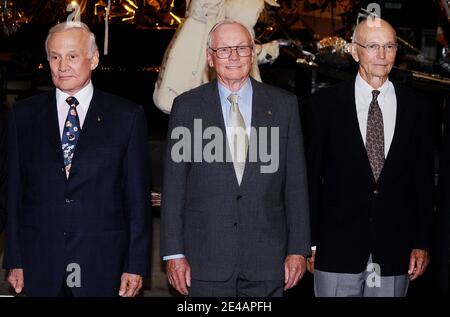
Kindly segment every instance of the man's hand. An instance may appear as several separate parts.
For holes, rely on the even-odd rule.
[[[119,292],[119,296],[126,297],[134,297],[136,296],[143,285],[143,277],[139,275],[128,273],[123,273],[121,277],[121,283]]]
[[[408,272],[410,280],[412,281],[416,279],[424,273],[429,263],[429,255],[427,251],[425,250],[417,249],[413,249],[411,252],[410,259],[409,268]]]
[[[284,290],[288,290],[297,284],[303,276],[305,272],[306,268],[306,261],[304,256],[300,255],[288,255],[285,260],[284,266],[285,268],[285,285]]]
[[[307,269],[310,273],[314,274],[314,266],[315,260],[316,250],[312,250],[312,256],[307,258]]]
[[[21,268],[15,268],[10,270],[7,276],[7,281],[14,289],[17,294],[21,293],[21,292],[24,287],[24,280],[23,269]]]
[[[184,258],[179,258],[175,259],[167,260],[167,275],[169,283],[182,295],[188,295],[188,289],[191,285],[191,270],[188,261]]]

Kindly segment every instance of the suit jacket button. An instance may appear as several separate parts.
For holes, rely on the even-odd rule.
[[[66,205],[67,204],[69,204],[73,201],[71,199],[67,198],[65,198]]]
[[[374,195],[378,195],[380,193],[378,189],[375,189],[373,192]]]
[[[244,196],[241,195],[237,195],[236,199],[239,200]]]

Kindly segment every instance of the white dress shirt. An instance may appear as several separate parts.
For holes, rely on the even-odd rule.
[[[378,89],[380,93],[377,98],[379,106],[381,110],[383,118],[384,136],[384,141],[385,157],[386,159],[393,137],[395,128],[397,104],[395,90],[393,84],[388,80]],[[367,118],[370,104],[372,100],[372,92],[374,89],[358,74],[355,81],[355,96],[357,116],[361,134],[364,144],[366,144]]]
[[[73,96],[78,100],[79,104],[76,108],[78,115],[80,124],[80,128],[82,128],[86,117],[93,94],[93,86],[91,80],[88,85],[82,89]],[[67,98],[71,96],[56,88],[56,97],[58,118],[59,128],[61,139],[64,128],[65,123],[70,106],[66,101]]]

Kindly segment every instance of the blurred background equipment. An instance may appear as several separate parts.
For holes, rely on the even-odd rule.
[[[17,13],[15,5],[12,1],[4,0],[0,0],[0,28],[2,33],[9,36],[10,35],[17,31],[18,25],[17,20],[20,14],[21,13]]]
[[[178,28],[164,55],[160,73],[154,89],[153,100],[156,106],[165,113],[170,113],[174,98],[184,92],[199,86],[215,78],[215,74],[209,69],[206,59],[206,44],[209,31],[216,23],[224,19],[230,19],[240,22],[248,28],[253,29],[261,13],[266,5],[278,7],[278,3],[273,0],[194,0],[190,1],[186,18]],[[279,43],[275,40],[266,43],[261,41],[257,36],[257,41],[255,46],[256,58],[252,67],[251,76],[257,80],[261,81],[259,70],[257,63],[266,64],[272,64],[279,55]]]
[[[107,40],[107,49],[101,60],[100,71],[105,73],[140,72],[148,74],[152,79],[159,74],[159,85],[169,72],[175,73],[174,80],[182,83],[180,88],[176,85],[170,89],[171,97],[158,103],[164,104],[167,113],[173,97],[186,90],[207,81],[213,75],[198,69],[189,79],[184,67],[199,68],[194,65],[205,65],[204,49],[206,32],[205,23],[225,17],[239,20],[255,30],[259,66],[252,72],[255,77],[269,83],[273,83],[300,94],[300,100],[307,99],[310,92],[354,75],[356,65],[345,51],[346,43],[350,43],[356,22],[371,12],[377,12],[394,26],[397,32],[399,47],[393,75],[398,74],[401,81],[434,89],[446,89],[450,70],[450,61],[448,39],[450,35],[449,10],[448,0],[377,0],[194,0],[190,1],[180,0],[0,0],[0,60],[3,64],[3,77],[26,76],[33,78],[31,87],[44,87],[48,81],[46,57],[41,45],[49,27],[55,23],[65,21],[70,13],[66,11],[68,5],[75,3],[80,6],[81,20],[91,26],[100,43]],[[174,56],[167,52],[163,60],[163,51],[172,52],[178,45],[174,41],[195,23],[203,26],[188,33],[199,41],[189,40],[181,46],[182,66],[171,69],[168,60]],[[37,47],[32,52],[28,47]],[[161,87],[157,86],[156,95]],[[111,6],[107,16],[107,7]],[[175,34],[177,28],[181,29]]]

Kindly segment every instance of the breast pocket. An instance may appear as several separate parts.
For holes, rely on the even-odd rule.
[[[100,164],[104,168],[111,168],[121,166],[123,160],[123,156],[124,150],[121,146],[112,146],[108,147],[104,147],[88,148],[84,150],[75,158],[80,161],[79,163],[85,162],[89,164]]]

